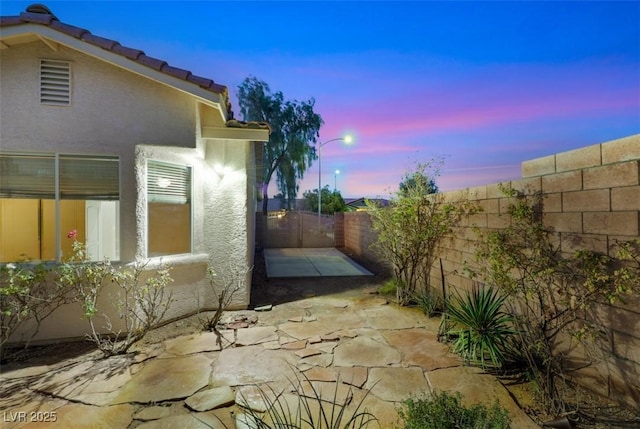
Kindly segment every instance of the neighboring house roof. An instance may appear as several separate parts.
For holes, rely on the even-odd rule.
[[[229,99],[228,88],[223,85],[216,83],[211,79],[195,75],[188,70],[169,65],[166,61],[146,55],[142,50],[123,46],[117,41],[95,35],[85,29],[63,23],[45,6],[40,4],[34,4],[27,7],[26,11],[17,16],[0,16],[0,30],[7,28],[24,25],[36,25],[45,27],[122,57],[144,67],[181,80],[198,87],[208,92],[219,96],[226,109],[227,126],[233,128],[270,129],[266,122],[244,122],[233,119],[233,113]],[[11,47],[11,42],[3,38],[0,42],[0,49],[5,49]],[[53,48],[50,42],[46,40],[46,36],[40,36],[40,40]],[[22,39],[17,39],[19,43],[23,43]]]
[[[351,199],[345,200],[345,204],[350,207],[358,209],[363,209],[367,207],[366,200],[371,201],[381,206],[381,207],[385,207],[389,205],[389,200],[381,198],[359,198],[355,199]]]

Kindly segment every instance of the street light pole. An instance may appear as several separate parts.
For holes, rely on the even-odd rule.
[[[334,192],[337,192],[337,175],[340,174],[340,170],[335,170],[334,177]]]
[[[321,162],[322,156],[322,147],[327,144],[334,141],[343,141],[348,144],[351,143],[352,139],[350,135],[345,135],[347,136],[332,139],[318,144],[318,156],[319,164],[318,177],[318,232],[320,231],[321,223],[321,203],[322,183],[321,185],[322,166]]]

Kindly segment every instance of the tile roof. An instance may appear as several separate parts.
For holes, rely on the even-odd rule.
[[[250,123],[234,120],[227,87],[217,83],[210,79],[192,74],[189,70],[183,69],[169,65],[166,61],[146,55],[144,51],[124,46],[117,41],[94,35],[85,29],[63,23],[51,12],[47,6],[40,4],[29,5],[19,16],[0,16],[0,27],[7,27],[28,24],[34,24],[43,25],[60,32],[121,56],[157,71],[194,84],[206,90],[223,96],[226,101],[228,117],[227,126],[234,128],[253,128],[270,129],[267,123],[250,122]]]

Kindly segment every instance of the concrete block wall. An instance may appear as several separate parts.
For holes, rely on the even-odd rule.
[[[343,222],[343,226],[344,230],[342,234],[344,247],[355,254],[359,258],[368,262],[374,267],[375,274],[390,275],[392,272],[392,268],[389,262],[382,260],[371,247],[377,241],[377,233],[372,229],[370,216],[365,211],[358,211],[344,213]]]
[[[472,283],[463,270],[464,264],[476,265],[474,255],[477,236],[472,227],[487,229],[503,228],[511,222],[507,213],[510,201],[500,189],[500,185],[528,192],[541,192],[543,197],[543,223],[555,232],[553,239],[559,243],[563,252],[571,253],[580,249],[597,251],[614,256],[617,242],[640,238],[640,134],[624,138],[522,162],[522,179],[501,184],[491,184],[442,194],[450,201],[470,200],[482,208],[481,212],[468,216],[441,245],[440,252],[431,273],[431,286],[437,291],[442,290],[440,263],[441,259],[447,290],[470,288]],[[640,410],[640,302],[628,302],[624,304],[602,305],[596,315],[606,336],[598,342],[606,358],[584,372],[577,380],[598,393],[621,400]],[[378,257],[369,246],[375,242],[375,232],[370,230],[370,221],[366,212],[345,213],[344,224],[345,247],[364,258],[374,260]]]
[[[344,213],[334,213],[334,243],[335,247],[340,248],[344,247]]]

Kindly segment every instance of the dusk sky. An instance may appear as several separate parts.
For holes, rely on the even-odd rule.
[[[352,133],[354,145],[331,142],[322,148],[323,185],[334,187],[334,170],[340,169],[336,184],[344,197],[383,197],[396,190],[404,172],[417,163],[444,156],[445,163],[437,183],[443,191],[520,178],[520,162],[531,159],[640,133],[640,1],[503,2],[355,1],[235,2],[209,1],[69,2],[37,0],[24,2],[1,1],[1,15],[17,15],[33,2],[45,3],[60,20],[114,40],[229,87],[237,119],[241,119],[236,99],[237,86],[249,75],[267,82],[273,91],[282,90],[286,99],[316,99],[316,111],[325,119],[320,138],[322,142]],[[301,182],[299,196],[318,185],[318,165],[315,161]]]

